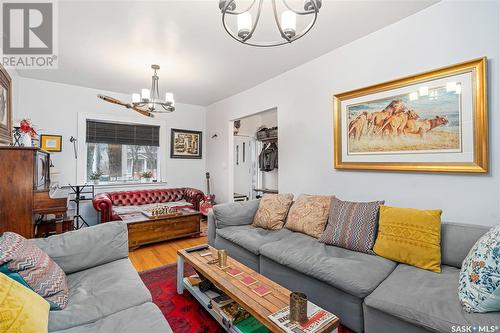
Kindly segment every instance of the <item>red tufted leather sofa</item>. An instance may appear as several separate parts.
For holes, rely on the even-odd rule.
[[[113,213],[113,206],[123,206],[138,205],[178,201],[183,199],[192,204],[194,209],[199,210],[199,205],[204,196],[202,191],[192,188],[171,188],[169,189],[157,189],[130,191],[126,191],[103,193],[97,194],[93,199],[93,205],[96,210],[101,213],[101,223],[110,221],[121,220],[119,216]]]

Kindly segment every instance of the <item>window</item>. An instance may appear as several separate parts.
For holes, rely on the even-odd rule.
[[[149,178],[155,180],[160,178],[159,171],[159,126],[141,125],[91,120],[86,120],[86,133],[87,163],[86,167],[87,173],[87,181],[91,181],[98,180],[102,182],[111,183],[138,182],[143,178]]]

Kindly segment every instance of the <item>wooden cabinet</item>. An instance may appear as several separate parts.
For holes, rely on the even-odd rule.
[[[10,231],[15,232],[27,238],[34,238],[34,214],[64,214],[67,208],[66,199],[51,199],[49,195],[50,185],[50,154],[37,148],[19,147],[0,147],[0,234],[6,231]]]

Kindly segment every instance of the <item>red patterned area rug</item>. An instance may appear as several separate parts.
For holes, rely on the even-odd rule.
[[[226,332],[197,301],[187,290],[182,295],[178,295],[176,289],[176,264],[172,264],[145,271],[140,273],[140,276],[152,295],[153,301],[160,309],[171,327],[174,333],[222,333]],[[340,326],[337,333],[354,333],[348,329]],[[191,267],[185,267],[185,276],[195,273]]]

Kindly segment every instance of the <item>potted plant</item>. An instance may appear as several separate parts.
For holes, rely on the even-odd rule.
[[[150,182],[152,177],[153,177],[153,173],[150,171],[146,171],[141,174],[141,178],[145,179],[146,182]]]
[[[93,184],[98,184],[100,179],[103,174],[100,170],[93,172],[88,176],[90,180],[91,180],[95,183]]]

